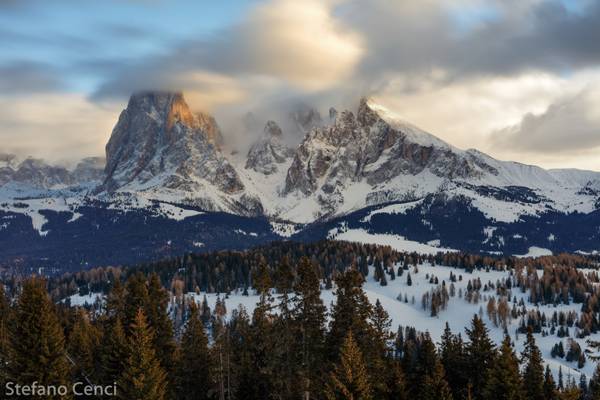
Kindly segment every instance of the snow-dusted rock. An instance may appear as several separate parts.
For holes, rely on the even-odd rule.
[[[268,121],[264,129],[264,134],[250,149],[248,153],[245,168],[250,169],[263,174],[268,175],[272,174],[278,171],[278,165],[285,163],[287,159],[293,156],[293,149],[288,148],[283,141],[283,134],[281,128],[273,121]]]

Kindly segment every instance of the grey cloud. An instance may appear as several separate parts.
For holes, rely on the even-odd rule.
[[[491,140],[492,148],[501,149],[508,149],[515,152],[547,154],[551,153],[560,154],[577,153],[600,147],[600,115],[597,111],[600,107],[600,86],[589,87],[576,95],[564,98],[550,105],[544,113],[538,115],[526,114],[518,124],[495,132]]]
[[[363,59],[360,74],[372,80],[400,72],[407,75],[420,76],[438,68],[446,71],[449,79],[469,78],[475,75],[510,75],[525,70],[535,69],[559,72],[598,65],[600,58],[597,41],[600,36],[600,1],[588,2],[581,13],[570,12],[559,2],[552,1],[532,2],[528,7],[513,1],[487,1],[487,5],[496,9],[497,16],[464,33],[458,32],[443,2],[424,1],[418,6],[411,0],[399,3],[382,0],[371,0],[367,8],[362,1],[353,1],[344,5],[340,17],[367,38],[367,52]]]
[[[57,72],[53,67],[46,64],[27,62],[23,61],[0,66],[0,93],[9,94],[16,94],[42,92],[46,92],[61,89],[64,85]]]
[[[543,70],[562,73],[600,64],[597,40],[600,35],[600,2],[589,1],[581,13],[568,12],[558,1],[526,2],[490,0],[486,3],[497,8],[497,16],[464,33],[458,32],[454,21],[448,13],[447,3],[430,0],[393,2],[385,0],[346,0],[332,10],[332,17],[343,27],[360,35],[364,40],[361,61],[348,85],[360,86],[366,92],[372,92],[386,85],[390,78],[399,74],[416,81],[436,70],[445,71],[444,80],[470,79],[475,76],[496,75],[508,76],[527,70]],[[112,76],[93,94],[97,98],[128,95],[132,91],[151,87],[168,88],[175,84],[179,88],[186,85],[179,75],[186,71],[202,69],[234,76],[257,74],[267,75],[277,73],[275,65],[282,61],[267,50],[276,33],[270,31],[270,26],[244,21],[238,25],[222,31],[208,39],[182,41],[165,54],[143,59],[134,65],[115,65]]]

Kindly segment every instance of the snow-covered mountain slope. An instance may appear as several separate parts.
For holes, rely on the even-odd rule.
[[[8,219],[20,215],[30,219],[30,227],[48,242],[54,235],[72,235],[78,239],[88,235],[72,231],[75,225],[69,219],[96,208],[125,213],[142,213],[148,217],[172,219],[179,224],[185,211],[161,212],[170,208],[266,219],[270,221],[268,237],[288,237],[299,240],[313,240],[330,236],[333,229],[343,236],[342,228],[373,235],[391,235],[408,243],[418,242],[421,249],[451,249],[493,253],[526,254],[532,246],[553,251],[600,251],[600,172],[573,170],[547,170],[534,166],[497,160],[479,151],[459,149],[401,119],[391,111],[367,99],[361,99],[356,110],[329,110],[329,118],[322,119],[317,111],[307,106],[262,123],[251,113],[244,118],[246,129],[262,130],[262,134],[247,152],[231,152],[236,144],[227,143],[213,116],[192,111],[180,93],[146,92],[133,95],[118,121],[106,146],[106,166],[102,172],[103,159],[85,159],[72,171],[32,159],[21,160],[11,155],[0,155],[0,210]],[[71,212],[63,227],[47,215]],[[0,221],[0,246],[7,234],[10,223]],[[289,145],[299,133],[305,136],[294,149]],[[95,226],[104,226],[105,221],[82,218]],[[130,245],[135,246],[145,239],[138,237]],[[17,252],[21,258],[28,250],[24,248]]]
[[[7,184],[14,185],[16,184],[37,189],[50,189],[58,187],[65,187],[83,184],[96,184],[103,179],[104,159],[100,157],[91,157],[83,159],[71,170],[61,166],[52,165],[41,159],[37,159],[29,157],[22,160],[17,156],[13,154],[2,153],[0,156],[0,188]]]

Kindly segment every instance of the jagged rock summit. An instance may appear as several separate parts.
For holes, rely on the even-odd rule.
[[[283,134],[281,129],[276,122],[269,120],[265,126],[262,138],[254,144],[253,144],[248,153],[245,168],[267,175],[277,172],[281,164],[285,163],[289,158],[293,156],[294,150],[286,146],[283,140]]]
[[[143,92],[132,96],[126,108],[121,114],[106,147],[106,177],[104,188],[109,191],[122,190],[141,190],[159,187],[192,191],[200,184],[207,183],[214,186],[223,193],[232,194],[240,192],[245,188],[234,169],[218,150],[218,146],[222,139],[219,128],[213,118],[205,114],[193,114],[181,93]]]

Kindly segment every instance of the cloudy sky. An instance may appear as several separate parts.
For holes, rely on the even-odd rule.
[[[477,148],[499,158],[552,167],[570,167],[600,170],[600,0],[237,0],[215,1],[119,0],[0,0],[0,150],[64,161],[102,153],[111,130],[130,93],[137,90],[156,89],[182,90],[194,108],[209,110],[224,118],[239,112],[300,100],[325,110],[330,106],[353,106],[361,95],[370,95],[407,120],[462,148]]]

